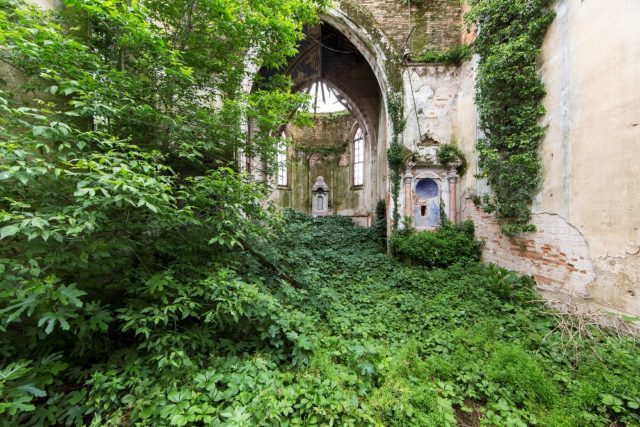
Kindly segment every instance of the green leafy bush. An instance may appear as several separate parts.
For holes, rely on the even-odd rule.
[[[455,225],[445,225],[435,231],[427,231],[406,235],[400,232],[395,232],[391,238],[391,246],[395,255],[402,258],[406,258],[418,264],[433,268],[445,268],[459,262],[472,262],[480,260],[480,242],[475,240],[473,222],[466,221]]]
[[[376,205],[376,211],[375,220],[374,224],[371,229],[371,233],[372,239],[378,242],[382,246],[386,247],[387,239],[387,223],[386,202],[383,200],[379,200]]]
[[[454,65],[458,66],[470,59],[473,53],[473,50],[471,46],[466,44],[460,44],[462,45],[455,46],[445,51],[441,51],[433,50],[425,52],[417,57],[412,59],[416,62],[433,63],[443,63],[449,65]]]
[[[502,300],[507,301],[523,296],[526,298],[530,293],[530,291],[535,285],[535,281],[529,276],[522,276],[512,271],[500,267],[490,263],[488,267],[488,281],[490,291]]]
[[[438,148],[436,154],[436,158],[440,164],[449,167],[453,164],[458,164],[457,169],[459,175],[465,175],[467,167],[467,162],[463,152],[456,146],[452,144],[445,144]]]
[[[264,353],[270,364],[305,364],[314,345],[299,311],[282,306],[255,271],[261,269],[245,259],[244,242],[264,238],[276,229],[279,220],[263,208],[264,190],[229,165],[241,148],[270,161],[277,151],[270,132],[286,124],[305,96],[291,93],[291,79],[274,77],[272,85],[246,94],[243,89],[249,50],[254,63],[278,69],[295,52],[306,22],[314,22],[323,1],[286,0],[275,7],[266,0],[222,1],[214,5],[184,1],[111,2],[66,0],[62,9],[45,11],[20,0],[0,1],[0,62],[9,79],[0,80],[0,344],[0,423],[10,425],[41,425],[122,423],[175,424],[202,422],[217,414],[198,394],[172,393],[177,378],[190,382],[214,359],[223,362]],[[258,122],[261,130],[248,147],[241,128],[246,119]],[[191,420],[159,412],[172,401],[176,414],[191,413]]]

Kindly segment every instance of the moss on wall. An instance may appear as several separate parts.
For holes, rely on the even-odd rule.
[[[300,128],[289,126],[287,129],[288,134],[293,138],[295,150],[303,152],[307,154],[318,154],[324,156],[340,155],[345,152],[350,139],[350,133],[356,120],[347,112],[341,112],[335,113],[317,115],[314,120],[314,126],[310,128]]]
[[[423,54],[428,51],[445,51],[456,46],[460,43],[460,37],[462,29],[462,9],[460,0],[431,0],[427,1],[413,2],[414,4],[411,23],[414,29],[410,41],[410,53],[412,58]]]
[[[382,30],[379,23],[371,12],[366,7],[351,0],[338,0],[335,5],[347,15],[354,25],[360,28],[371,37],[371,40],[361,39],[371,53],[376,52],[374,44],[383,50],[385,56],[384,69],[385,77],[389,85],[389,90],[393,93],[403,93],[402,65],[402,57],[403,53],[401,47],[387,34]]]
[[[305,213],[311,213],[312,194],[311,189],[318,176],[323,176],[330,189],[330,208],[332,213],[346,215],[369,213],[364,205],[363,188],[352,188],[351,155],[351,143],[357,120],[349,113],[334,113],[316,115],[314,127],[299,128],[289,124],[285,132],[292,141],[289,152],[289,187],[277,189],[273,198],[278,207],[290,207]]]

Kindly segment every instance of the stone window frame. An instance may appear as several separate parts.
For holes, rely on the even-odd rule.
[[[288,144],[288,136],[285,130],[281,135],[281,140],[277,143],[276,166],[276,184],[279,189],[290,189],[290,185],[291,179],[290,174]]]
[[[366,133],[360,123],[356,122],[352,131],[351,142],[351,157],[350,161],[351,171],[351,178],[352,190],[362,189],[364,186],[365,176],[366,150]],[[356,150],[356,143],[361,142],[361,161],[358,162],[356,157],[357,153]],[[357,165],[361,168],[360,182],[355,181],[357,177],[356,170]]]

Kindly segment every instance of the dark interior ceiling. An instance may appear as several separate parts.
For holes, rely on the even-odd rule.
[[[298,54],[290,60],[288,65],[278,70],[262,69],[259,75],[264,82],[274,75],[284,73],[292,77],[295,90],[302,90],[308,87],[314,82],[321,80],[334,89],[339,96],[348,101],[351,110],[355,109],[360,113],[359,118],[370,132],[375,134],[379,117],[382,97],[377,79],[368,62],[350,40],[334,27],[326,23],[305,28],[306,37],[300,44]]]

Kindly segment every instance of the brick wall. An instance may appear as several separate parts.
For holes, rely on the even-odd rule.
[[[450,47],[460,44],[461,40],[462,7],[460,0],[422,0],[411,5],[411,22],[409,8],[406,0],[361,0],[357,2],[373,14],[381,29],[391,37],[403,49],[412,28],[416,27],[411,37],[410,49],[413,54],[419,54],[428,49],[445,50]]]
[[[314,125],[302,128],[289,124],[286,129],[287,134],[293,140],[294,148],[299,149],[302,147],[313,147],[319,150],[342,152],[351,140],[355,124],[355,118],[347,112],[342,113],[324,114],[319,114],[314,117]]]
[[[545,213],[533,215],[532,222],[537,228],[537,232],[526,234],[517,239],[509,239],[500,232],[500,227],[494,216],[486,213],[467,199],[462,210],[462,219],[472,219],[475,225],[477,237],[484,241],[483,257],[484,261],[494,263],[506,268],[534,277],[539,288],[544,291],[558,292],[569,295],[585,298],[589,297],[587,287],[596,278],[588,244],[579,231],[559,216]]]

